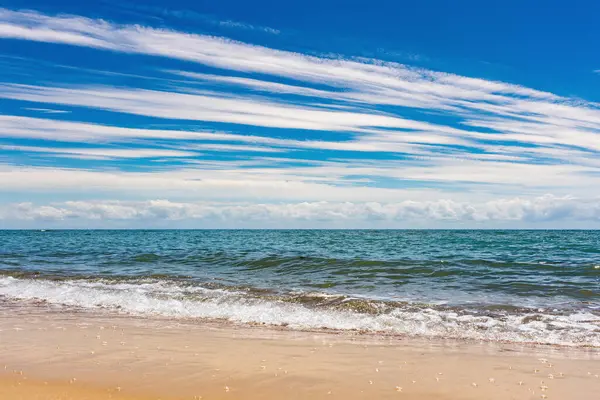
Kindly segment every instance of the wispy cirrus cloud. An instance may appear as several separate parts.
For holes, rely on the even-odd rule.
[[[66,114],[71,112],[69,111],[43,108],[27,107],[22,108],[25,110],[37,112],[45,114]]]
[[[150,158],[173,157],[192,157],[200,155],[194,152],[163,149],[152,149],[136,148],[132,149],[104,148],[80,148],[64,147],[60,148],[52,147],[20,146],[6,145],[0,145],[0,150],[53,154],[75,158],[79,157],[104,159],[123,158]]]
[[[227,19],[221,19],[213,15],[200,13],[195,11],[183,9],[175,9],[167,7],[159,7],[146,4],[123,2],[115,2],[114,6],[126,11],[128,10],[152,17],[165,18],[171,18],[225,28],[252,31],[256,31],[274,35],[279,35],[281,31],[274,28]]]
[[[228,27],[238,29],[250,30],[255,31],[259,31],[275,35],[281,34],[280,30],[268,27],[258,26],[250,24],[229,20],[224,21],[219,21],[216,23],[220,26]]]

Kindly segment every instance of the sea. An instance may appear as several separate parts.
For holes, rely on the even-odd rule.
[[[0,309],[22,305],[50,305],[58,309],[121,314],[149,318],[172,318],[200,324],[210,321],[270,326],[293,330],[317,330],[410,337],[538,344],[600,348],[600,231],[529,230],[57,230],[0,231]]]

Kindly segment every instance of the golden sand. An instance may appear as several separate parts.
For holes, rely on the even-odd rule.
[[[3,310],[0,325],[0,399],[20,400],[53,399],[113,399],[117,400],[150,399],[232,399],[440,399],[504,400],[509,399],[555,399],[600,400],[600,355],[596,349],[568,349],[553,347],[432,341],[345,334],[299,332],[218,324],[100,315],[75,312],[68,313],[36,308]]]

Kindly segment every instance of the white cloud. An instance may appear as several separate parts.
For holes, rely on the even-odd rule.
[[[275,35],[282,33],[279,30],[269,27],[229,20],[221,20],[212,15],[199,13],[191,10],[181,9],[175,9],[164,7],[159,7],[145,4],[124,2],[115,2],[114,6],[122,8],[126,10],[133,10],[145,14],[161,18],[165,17],[169,17],[217,26],[234,29],[257,31]]]
[[[42,108],[25,107],[22,109],[30,111],[34,111],[47,114],[66,114],[71,112],[69,111],[63,110],[59,110]]]
[[[87,158],[95,157],[100,158],[149,158],[172,157],[191,157],[198,156],[198,153],[187,151],[182,151],[162,149],[146,149],[142,148],[128,149],[102,148],[56,148],[46,147],[24,146],[0,145],[1,150],[42,153],[57,154],[64,156],[70,156],[74,157],[83,156]]]
[[[248,78],[190,72],[186,71],[166,70],[168,72],[196,80],[228,84],[238,86],[242,86],[259,91],[286,94],[291,94],[343,100],[344,99],[348,100],[353,98],[349,94],[342,92],[337,92],[293,85]]]
[[[271,34],[276,35],[280,34],[281,31],[273,28],[267,27],[258,26],[246,23],[239,22],[230,20],[223,21],[219,21],[218,24],[219,26],[239,29],[260,31]]]
[[[315,222],[338,221],[384,221],[389,223],[418,220],[425,221],[446,221],[479,222],[493,221],[516,222],[539,222],[568,220],[577,221],[600,222],[600,199],[581,199],[546,195],[541,197],[528,199],[520,198],[503,199],[480,203],[464,202],[457,202],[450,200],[422,201],[406,201],[394,203],[365,202],[361,203],[349,202],[315,202],[260,204],[228,203],[187,203],[164,200],[136,201],[119,201],[115,200],[93,201],[71,201],[41,205],[26,203],[9,204],[0,207],[0,220],[66,221],[75,219],[103,221],[112,220],[145,220],[151,222],[162,220],[178,221],[183,220],[217,220],[243,223],[249,221],[310,221]]]
[[[275,153],[284,152],[285,150],[278,148],[269,147],[263,146],[253,146],[234,144],[223,144],[221,143],[217,144],[206,143],[202,144],[184,145],[186,146],[181,147],[188,150],[207,150],[223,152],[254,152]]]

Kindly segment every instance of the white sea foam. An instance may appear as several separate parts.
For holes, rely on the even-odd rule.
[[[243,293],[197,287],[182,286],[169,282],[137,283],[119,283],[72,281],[57,281],[4,277],[0,279],[0,295],[13,300],[44,300],[53,304],[94,309],[104,308],[136,315],[193,318],[223,319],[240,323],[262,323],[270,325],[285,325],[292,329],[316,329],[357,330],[427,337],[519,342],[529,342],[575,346],[591,346],[600,347],[600,317],[590,313],[582,312],[565,315],[554,315],[534,312],[523,314],[492,317],[478,314],[466,314],[430,308],[418,310],[398,308],[384,314],[370,314],[347,311],[308,308],[304,305],[244,296]]]

